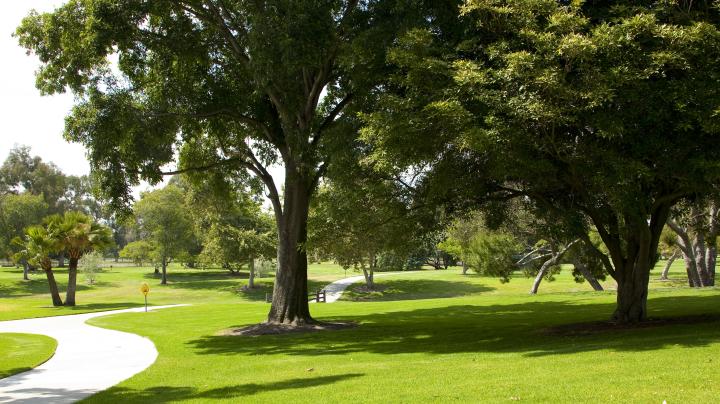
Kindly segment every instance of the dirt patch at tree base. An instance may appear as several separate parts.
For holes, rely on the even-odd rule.
[[[702,315],[698,315],[678,317],[652,318],[642,322],[633,324],[620,323],[609,321],[567,324],[546,328],[542,330],[542,334],[554,336],[576,336],[591,335],[619,331],[660,327],[676,325],[687,325],[716,322],[720,322],[720,314],[706,314]]]
[[[220,335],[245,336],[279,335],[326,331],[349,329],[357,327],[359,323],[351,322],[319,322],[312,324],[295,325],[283,324],[262,323],[240,328],[225,330],[220,333]]]

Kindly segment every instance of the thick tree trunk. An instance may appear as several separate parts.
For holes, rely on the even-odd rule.
[[[51,296],[53,304],[53,306],[62,306],[63,304],[59,291],[56,280],[55,279],[54,274],[51,268],[46,268],[48,269],[44,269],[48,282]]]
[[[161,262],[162,270],[161,285],[166,285],[167,283],[167,258],[163,256]]]
[[[573,260],[573,264],[577,270],[581,273],[584,279],[590,284],[594,291],[602,291],[604,290],[602,286],[592,273],[587,267],[587,266],[577,260]]]
[[[677,258],[678,254],[676,250],[669,258],[664,268],[660,278],[662,280],[668,280],[668,277],[669,271],[672,265]]]
[[[300,325],[316,323],[310,314],[308,302],[307,277],[307,254],[305,246],[307,238],[307,225],[310,191],[310,181],[301,177],[291,169],[286,169],[284,204],[283,214],[278,214],[276,206],[276,220],[278,224],[278,266],[273,291],[271,307],[268,316],[267,323],[274,324]]]
[[[467,263],[463,260],[462,263],[462,274],[465,276],[469,268],[468,267]]]
[[[252,256],[249,260],[249,272],[248,287],[249,289],[253,289],[255,287],[254,282],[256,274],[255,273],[255,260]]]
[[[630,210],[622,214],[614,212],[610,209],[600,210],[590,209],[586,210],[608,250],[608,254],[602,254],[596,249],[608,272],[617,281],[617,305],[611,319],[619,323],[637,323],[647,319],[647,303],[650,272],[656,261],[658,246],[662,229],[668,220],[671,208],[677,200],[664,196],[662,203],[658,200],[647,213]]]
[[[611,320],[621,323],[635,323],[643,321],[647,319],[647,302],[649,277],[650,269],[637,266],[634,268],[627,268],[623,271],[621,277],[622,281],[618,279],[617,300],[617,306]]]
[[[65,306],[75,306],[76,304],[75,295],[76,297],[77,281],[77,270],[79,258],[72,258],[72,256],[69,260],[68,273],[68,283],[66,293]]]
[[[29,280],[29,270],[30,266],[28,262],[25,260],[24,259],[22,264],[23,266],[23,280]]]
[[[647,303],[650,272],[655,262],[655,256],[661,228],[657,230],[657,234],[653,234],[645,223],[636,225],[635,234],[636,239],[627,242],[633,245],[628,247],[631,251],[623,261],[615,263],[614,277],[617,282],[617,307],[612,317],[613,321],[620,323],[637,323],[647,320]]]

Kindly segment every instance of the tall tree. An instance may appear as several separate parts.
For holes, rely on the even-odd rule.
[[[682,11],[674,2],[560,2],[553,0],[528,0],[520,1],[468,0],[463,7],[464,21],[471,22],[463,43],[449,43],[432,31],[414,31],[399,42],[391,57],[398,67],[398,74],[389,76],[388,93],[375,114],[366,116],[365,137],[376,145],[378,159],[401,156],[404,160],[415,158],[461,168],[458,176],[465,179],[470,171],[482,185],[480,195],[499,199],[524,196],[556,213],[568,227],[587,219],[597,230],[609,253],[601,255],[607,271],[618,282],[617,305],[612,318],[620,323],[646,320],[649,274],[655,263],[659,238],[672,207],[681,200],[708,193],[720,177],[717,163],[720,149],[714,147],[720,127],[717,111],[720,104],[720,37],[717,8],[709,6],[711,2],[688,2]],[[417,145],[409,151],[397,146],[411,140]]]
[[[337,0],[322,2],[306,0],[277,0],[258,2],[231,0],[138,1],[73,0],[50,14],[31,13],[16,31],[22,46],[36,53],[42,62],[36,84],[43,94],[72,90],[81,100],[66,121],[66,138],[88,146],[92,169],[101,177],[101,187],[113,196],[116,209],[130,203],[130,186],[142,179],[157,183],[163,173],[161,167],[173,160],[174,145],[180,148],[179,171],[212,171],[229,177],[255,176],[263,182],[274,210],[278,233],[278,269],[268,323],[298,324],[313,322],[307,301],[307,255],[303,246],[306,240],[308,209],[312,193],[331,161],[333,140],[355,136],[341,122],[352,116],[347,109],[368,99],[384,72],[385,49],[410,22],[420,24],[455,13],[456,1],[423,2],[410,0],[386,1]],[[275,161],[283,164],[285,177],[282,195],[267,167]],[[117,72],[109,68],[108,55],[118,54]]]

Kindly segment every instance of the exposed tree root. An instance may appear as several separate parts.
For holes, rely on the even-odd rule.
[[[310,324],[299,324],[295,325],[291,324],[262,323],[240,328],[225,330],[221,335],[253,336],[270,335],[277,335],[303,333],[346,329],[358,327],[358,324],[353,322],[317,322]]]

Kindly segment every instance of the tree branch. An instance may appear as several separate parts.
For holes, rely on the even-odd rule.
[[[311,142],[313,146],[317,145],[322,134],[335,120],[345,107],[348,104],[352,101],[353,95],[354,94],[350,93],[345,96],[331,111],[322,122],[317,131]]]

